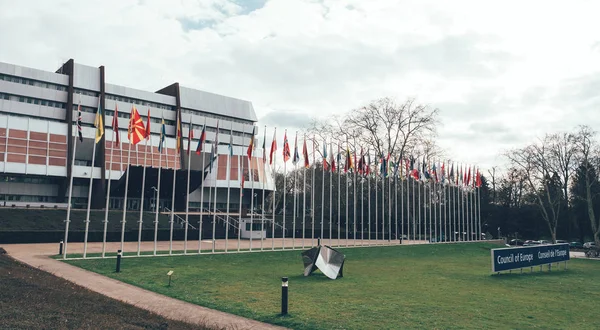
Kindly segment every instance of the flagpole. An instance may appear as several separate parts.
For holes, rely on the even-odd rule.
[[[238,238],[237,251],[239,254],[241,246],[242,215],[243,191],[243,190],[245,179],[243,155],[239,155],[238,158],[238,168],[240,168],[240,172],[238,176],[240,183],[239,206],[239,210],[238,233]],[[245,133],[245,126],[244,127],[244,132],[242,133]]]
[[[192,153],[191,150],[191,146],[193,138],[193,128],[192,121],[190,116],[189,130],[188,135],[188,147],[187,154],[188,158],[187,169],[186,192],[185,191],[186,197],[185,224],[184,237],[184,254],[187,254],[188,233],[189,221],[189,206],[190,186],[191,164]],[[144,160],[144,166],[146,166],[146,160]]]
[[[272,243],[272,250],[276,249],[275,248],[275,234],[276,216],[275,218],[276,212],[276,175],[275,171],[276,165],[276,157],[272,157],[276,155],[276,127],[274,127],[274,132],[272,144],[270,153],[270,164],[272,159],[273,167],[272,166],[273,179],[273,188],[274,186],[272,197],[272,239],[271,237]]]
[[[230,142],[230,150],[227,156],[227,173],[226,177],[228,182],[227,190],[226,211],[226,216],[225,214],[226,219],[225,242],[225,253],[228,253],[228,241],[230,210],[230,203],[231,173],[231,158],[233,151],[232,147]],[[232,139],[232,129],[233,123],[231,123],[230,130],[230,139]],[[240,155],[237,157],[241,157],[244,155]],[[238,227],[242,224],[238,223]]]
[[[315,212],[315,185],[316,165],[317,167],[316,160],[316,148],[314,135],[312,140],[313,144],[313,165],[312,169],[311,188],[311,220],[312,224],[311,243],[311,247],[315,246],[314,245],[314,236]]]
[[[305,227],[306,212],[306,165],[308,162],[307,158],[308,154],[306,142],[306,134],[304,134],[303,152],[303,156],[305,164],[303,170],[303,204],[302,211],[303,209],[302,220],[302,249],[306,248],[305,247],[305,238],[306,226]]]
[[[293,205],[294,209],[293,212],[292,237],[293,239],[292,244],[292,248],[294,251],[295,247],[295,240],[296,226],[297,192],[297,166],[296,166],[298,162],[297,151],[297,136],[298,132],[296,131],[295,143],[294,154],[294,159],[296,159],[295,163],[293,164],[294,170],[294,190],[293,199],[294,197]]]
[[[127,161],[126,174],[125,187],[123,205],[123,210],[121,234],[121,251],[124,251],[124,243],[125,227],[126,221],[127,203],[128,191],[129,175],[130,171],[129,169],[131,150],[131,140],[128,140],[128,154]]]
[[[172,255],[173,237],[174,218],[175,214],[174,212],[175,206],[175,193],[176,187],[177,161],[177,157],[180,152],[179,147],[176,142],[176,149],[174,155],[173,173],[172,188],[172,193],[170,221],[170,232],[169,251],[169,255]],[[176,134],[178,134],[179,126],[176,130]],[[180,136],[176,136],[176,140],[178,140]]]
[[[332,181],[334,174],[334,170],[333,161],[331,165],[331,170],[329,176],[330,180],[329,187],[329,220],[329,244],[331,247],[332,243],[332,228],[333,230],[332,221],[333,216],[332,209],[332,205],[333,207],[332,201],[333,181]],[[332,155],[332,157],[334,157],[333,152],[333,142],[331,142],[330,147],[330,152]]]
[[[154,244],[153,255],[157,256],[157,238],[159,218],[160,191],[161,183],[162,161],[162,152],[164,148],[164,143],[162,134],[161,132],[161,136],[159,139],[159,163],[157,180],[157,184],[155,204],[155,216],[154,227],[155,225],[154,232]],[[160,131],[162,132],[162,126]]]
[[[205,145],[206,137],[206,116],[204,120],[203,130],[202,130],[199,143],[200,148],[199,153],[197,149],[197,155],[200,155],[202,159],[201,175],[202,179],[200,187],[200,208],[199,223],[199,227],[198,254],[202,253],[201,252],[202,234],[203,229],[204,203],[204,187],[207,176],[205,176],[205,155],[201,155],[203,151],[206,155]]]
[[[361,223],[360,227],[361,233],[361,246],[365,245],[364,244],[364,174],[365,176],[364,160],[362,152],[362,146],[361,149],[361,199]]]
[[[216,239],[216,207],[217,193],[218,173],[219,163],[218,138],[219,131],[218,126],[218,120],[217,123],[217,129],[215,139],[215,158],[216,156],[215,165],[215,181],[213,206],[213,210],[212,233],[212,253],[216,252],[215,251]]]
[[[265,199],[265,195],[266,173],[266,124],[265,126],[263,140],[263,146],[262,150],[263,154],[263,167],[262,188],[261,211],[261,246],[260,248],[262,252],[264,249],[264,241],[266,232],[264,227],[265,215],[265,208],[264,210],[265,205],[264,203]]]
[[[340,144],[338,140],[337,145],[337,155],[332,156],[337,158],[337,163],[335,164],[337,168],[338,178],[338,185],[337,198],[338,204],[337,211],[338,217],[337,226],[338,224],[337,233],[338,247],[342,246],[341,241],[341,179],[340,162],[341,158],[339,157],[340,153]]]
[[[354,139],[354,154],[355,160],[353,163],[353,170],[352,168],[353,174],[353,239],[353,243],[355,247],[357,242],[356,240],[357,226],[356,228],[357,218],[357,210],[356,203],[357,205],[356,190],[356,181],[357,183],[356,168],[357,164],[356,163],[356,154],[357,150],[356,143],[356,139]]]
[[[253,171],[252,160],[249,156],[248,159],[248,166],[249,178],[251,186],[250,205],[250,234],[249,251],[252,251],[253,231],[254,224],[253,222],[254,216],[253,218],[254,210],[254,178]],[[254,128],[253,126],[251,139],[254,140]],[[252,143],[254,143],[253,140]]]
[[[346,207],[345,214],[346,212],[345,223],[345,246],[348,247],[349,245],[349,237],[348,233],[349,227],[349,207],[348,203],[349,199],[348,197],[349,192],[348,191],[349,185],[348,181],[349,173],[348,174],[350,164],[348,163],[349,159],[347,157],[345,167],[346,167],[347,170],[345,174],[345,191]],[[347,152],[347,156],[348,157],[349,146],[348,145],[348,140],[347,138],[346,144]]]
[[[94,168],[97,143],[94,141],[93,148],[91,165],[88,192],[88,201],[87,205],[85,225],[84,240],[84,247],[83,258],[85,259],[87,254],[87,250],[88,236],[90,218],[91,200],[92,191],[93,183],[93,176]]]
[[[367,165],[367,171],[368,171],[367,175],[368,191],[367,189],[368,201],[368,235],[369,247],[371,244],[371,188],[370,184],[371,182],[371,167],[370,150],[367,150],[367,160],[368,158]]]
[[[143,171],[142,182],[141,195],[140,208],[139,219],[138,238],[137,255],[139,256],[141,252],[141,240],[143,224],[143,211],[145,191],[145,180],[146,172],[147,150],[147,143],[150,138],[149,136],[145,138],[144,153],[144,158]],[[148,122],[150,119],[148,117]]]
[[[71,205],[72,197],[73,179],[74,173],[75,159],[77,143],[78,128],[73,137],[73,154],[71,162],[71,169],[70,182],[69,187],[68,200],[65,230],[64,246],[63,253],[63,259],[66,259],[67,254],[68,238],[70,220],[70,216],[72,207]]]
[[[107,228],[109,208],[110,195],[111,179],[113,160],[114,140],[115,140],[114,136],[119,132],[115,132],[113,128],[113,139],[111,142],[111,146],[109,158],[109,168],[107,188],[105,206],[105,213],[103,233],[102,257],[103,258],[105,257],[106,243]],[[105,140],[105,146],[106,144],[106,138]]]
[[[392,194],[391,193],[391,181],[392,181],[388,173],[388,223],[388,243],[391,243],[391,233],[392,235],[391,228],[392,228],[391,223],[392,218],[391,205]],[[389,158],[387,164],[388,168],[387,170],[389,173]],[[385,235],[384,238],[385,240]]]
[[[384,165],[382,169],[382,180],[381,178],[382,186],[382,191],[381,198],[382,206],[381,211],[382,219],[381,223],[382,235],[381,245],[385,244],[385,182],[387,179],[387,162],[383,163],[385,158],[384,157],[383,153],[382,156],[382,165]]]
[[[481,185],[482,184],[478,183],[479,186],[477,188],[477,197],[478,209],[477,207],[478,215],[478,219],[480,231],[480,240],[482,240],[481,234],[482,230],[481,215]],[[480,176],[480,181],[481,179],[481,174]]]
[[[394,199],[395,203],[394,202],[395,212],[394,210],[395,215],[394,220],[395,218],[394,224],[395,222],[395,239],[398,240],[398,179],[399,173],[397,173],[400,169],[399,165],[395,165],[398,166],[396,172],[394,176],[394,195],[395,195]]]
[[[282,190],[283,196],[283,201],[282,222],[282,250],[285,250],[285,246],[286,226],[286,197],[287,193],[286,189],[287,167],[287,162],[285,159],[285,155],[284,157],[284,163],[283,192]],[[285,140],[284,138],[283,152],[285,153],[286,144],[287,140]],[[287,139],[287,128],[284,132],[284,136]]]

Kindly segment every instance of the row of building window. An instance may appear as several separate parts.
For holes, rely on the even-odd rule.
[[[74,94],[78,94],[90,96],[94,97],[98,97],[99,95],[99,93],[87,90],[76,88],[74,88]]]
[[[40,99],[28,97],[20,96],[4,93],[0,93],[0,99],[8,100],[13,101],[17,101],[22,103],[26,103],[46,106],[50,107],[61,108],[66,109],[66,103],[59,102]]]
[[[182,107],[181,112],[184,114],[189,114],[201,116],[209,118],[211,118],[235,122],[248,125],[252,125],[253,123],[252,121],[236,118],[218,115],[216,114],[195,110],[183,108]]]
[[[53,179],[44,177],[21,176],[2,175],[0,175],[0,182],[15,182],[24,183],[45,184],[51,184],[55,183]]]
[[[105,94],[105,98],[122,102],[135,104],[141,106],[148,106],[161,109],[169,110],[173,110],[176,109],[172,106],[156,103],[142,100],[136,99],[120,96],[109,94]]]
[[[2,80],[15,83],[19,83],[43,88],[59,90],[60,91],[67,91],[67,86],[59,85],[60,84],[49,83],[32,79],[25,78],[14,76],[4,74],[0,74],[0,80]]]
[[[4,194],[0,194],[0,201],[4,201],[9,202],[13,201],[16,202],[56,202],[56,197],[52,196],[46,196],[24,195]]]

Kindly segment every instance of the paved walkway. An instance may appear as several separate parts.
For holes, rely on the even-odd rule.
[[[162,295],[121,282],[50,258],[48,256],[58,254],[58,244],[9,244],[1,246],[14,258],[29,265],[63,278],[88,289],[152,312],[170,319],[183,321],[192,324],[202,325],[219,329],[285,329],[280,327],[233,315],[192,304]],[[101,248],[101,243],[90,243],[93,252]],[[77,251],[79,243],[72,243]]]

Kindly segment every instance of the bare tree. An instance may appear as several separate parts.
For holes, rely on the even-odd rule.
[[[556,242],[556,232],[561,213],[565,209],[567,197],[564,193],[564,187],[568,187],[568,183],[575,163],[573,137],[568,135],[549,134],[543,139],[522,149],[513,150],[506,155],[516,169],[523,171],[530,192],[535,196],[535,200],[547,225],[553,241]],[[555,183],[560,186],[561,193],[557,193],[554,188]]]
[[[590,220],[596,246],[600,248],[600,217],[596,216],[594,208],[594,202],[599,197],[592,192],[597,190],[598,181],[593,179],[592,171],[596,171],[597,174],[600,167],[600,148],[598,144],[594,139],[596,133],[587,126],[581,126],[576,138],[579,148],[579,158],[584,170],[584,175],[585,197],[587,204],[588,215]]]
[[[496,204],[497,200],[496,180],[496,174],[497,166],[493,166],[492,168],[488,170],[489,176],[490,174],[492,189],[492,201],[491,199],[492,204]]]
[[[439,152],[438,148],[433,141],[436,131],[437,117],[439,110],[423,104],[417,104],[416,99],[409,99],[399,105],[393,99],[387,97],[372,101],[369,104],[353,110],[341,117],[333,117],[325,121],[314,121],[309,130],[311,134],[332,140],[338,143],[347,143],[353,152],[357,152],[360,146],[364,145],[374,149],[375,155],[406,155],[409,151],[413,153],[418,145],[423,150],[427,145],[428,153]]]

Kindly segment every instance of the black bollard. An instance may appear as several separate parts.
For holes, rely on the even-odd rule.
[[[119,249],[117,255],[116,272],[118,273],[120,272],[121,266],[122,251],[120,250]]]
[[[59,244],[59,255],[62,255],[63,253],[63,245],[64,243],[62,239]]]
[[[321,240],[320,236],[319,238],[318,236],[318,246],[321,246],[320,242]]]
[[[288,277],[282,277],[282,294],[281,311],[281,315],[287,315],[288,311]]]

